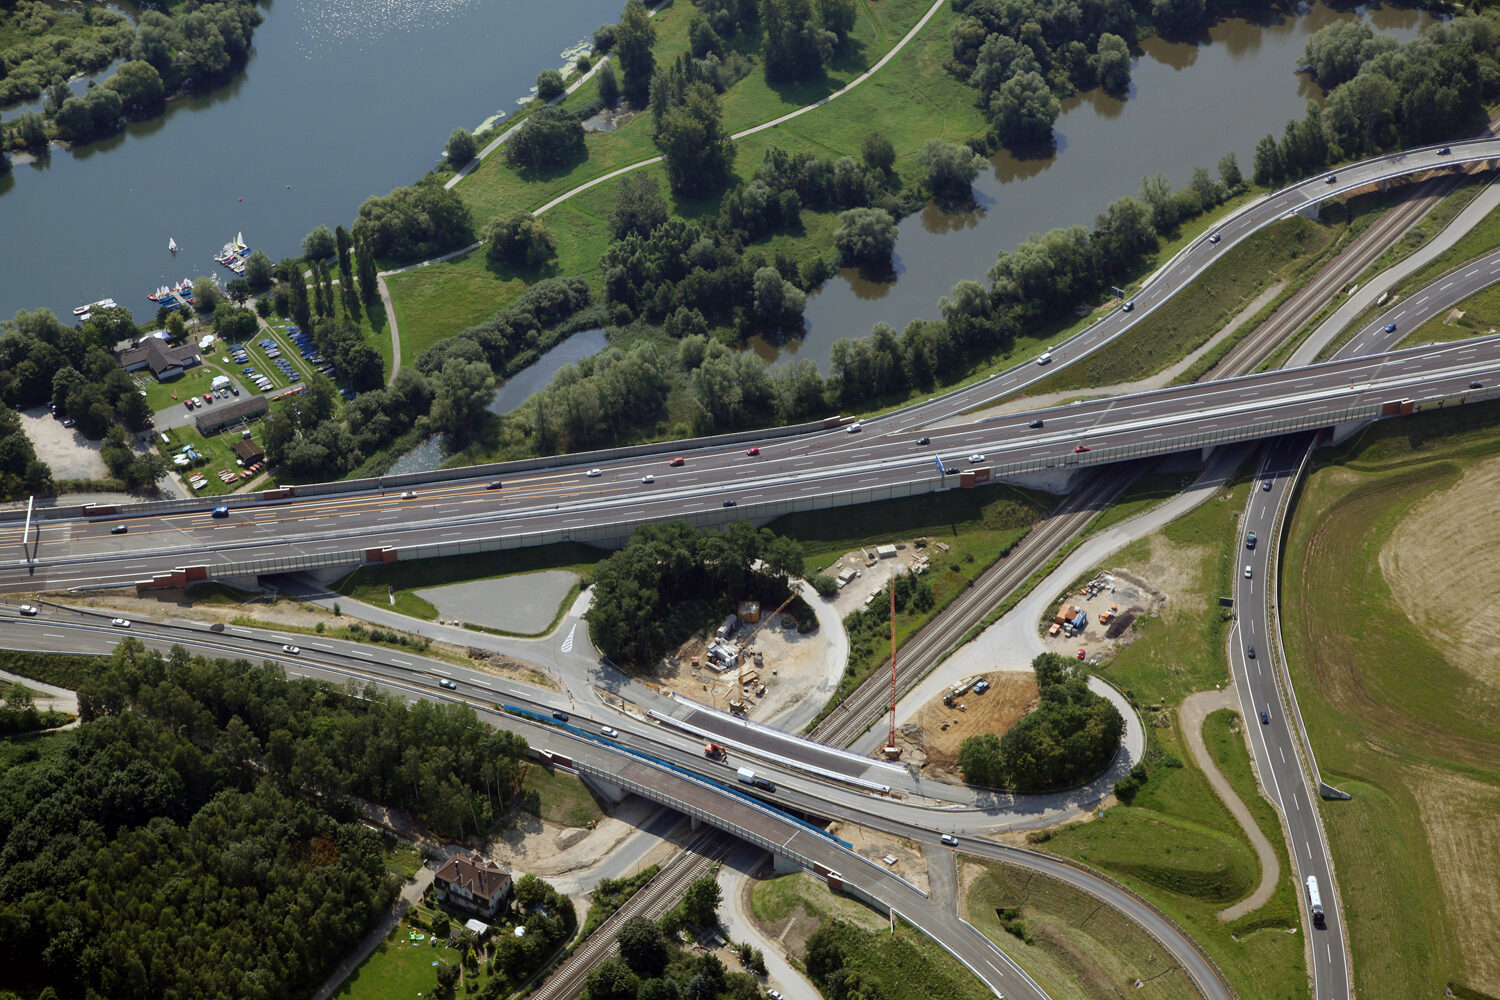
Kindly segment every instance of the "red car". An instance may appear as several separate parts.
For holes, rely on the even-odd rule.
[[[1089,446],[1080,444],[1075,449],[1075,453],[1082,453],[1090,451]]]
[[[760,449],[757,447],[752,447],[746,451],[746,455],[752,457],[760,455]]]
[[[206,404],[207,403],[211,402],[213,397],[211,393],[203,393],[202,397]]]
[[[685,465],[685,459],[682,457],[675,457],[669,461],[669,466],[674,467],[680,467]]]
[[[1086,653],[1085,649],[1081,648],[1077,651],[1076,658],[1081,661],[1086,659]]]

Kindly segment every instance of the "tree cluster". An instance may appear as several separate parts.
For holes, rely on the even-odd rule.
[[[50,495],[54,489],[50,467],[38,458],[15,410],[0,403],[0,499],[11,500],[33,495]]]
[[[77,422],[77,431],[90,439],[99,440],[112,425],[120,424],[132,431],[144,430],[151,411],[131,377],[120,369],[110,350],[116,342],[136,336],[136,329],[128,309],[103,309],[80,328],[66,327],[49,310],[19,311],[12,320],[0,322],[0,401],[19,410],[49,402]]]
[[[386,196],[369,198],[360,207],[354,229],[356,243],[363,236],[375,256],[400,261],[428,258],[469,244],[475,238],[469,209],[454,191],[444,188],[440,182],[425,179],[414,186],[396,189]]]
[[[1253,164],[1254,182],[1271,187],[1320,171],[1332,163],[1361,158],[1387,150],[1427,144],[1465,133],[1484,121],[1484,106],[1500,94],[1500,26],[1492,15],[1466,14],[1447,22],[1400,46],[1360,29],[1360,22],[1326,26],[1310,38],[1303,58],[1330,94],[1322,106],[1309,102],[1304,119],[1288,121],[1280,140],[1268,134],[1256,145]]]
[[[853,0],[761,0],[760,17],[764,38],[762,49],[767,79],[772,80],[800,80],[818,76],[846,42],[856,20],[856,8]]]
[[[233,707],[254,715],[263,710],[306,735],[280,757],[313,751],[309,766],[327,768],[325,754],[307,735],[339,742],[350,715],[322,715],[324,704],[346,700],[311,685],[296,693],[275,670],[192,663],[179,648],[166,659],[129,641],[104,663],[101,681],[85,684],[85,724],[65,738],[63,753],[0,764],[0,947],[7,956],[6,983],[28,991],[52,989],[65,996],[246,998],[306,994],[345,956],[396,893],[384,866],[378,839],[339,798],[320,799],[289,781],[290,767],[275,764],[279,736],[264,745]],[[351,769],[376,760],[393,735],[368,733],[368,752],[345,763]],[[373,708],[388,719],[404,706],[356,706],[353,717]],[[445,753],[424,740],[419,756]],[[232,707],[215,696],[244,700]],[[207,680],[224,669],[223,684]]]
[[[707,928],[717,927],[721,892],[715,874],[696,879],[685,891],[682,903],[657,922],[638,916],[624,922],[616,933],[619,955],[595,968],[587,979],[587,1000],[756,1000],[764,994],[756,979],[744,972],[730,972],[714,953],[691,956],[677,942],[677,933],[684,923]],[[746,944],[739,948],[747,967],[755,968],[757,953]],[[764,958],[761,954],[758,966],[763,975]]]
[[[487,244],[487,257],[492,264],[518,267],[537,268],[556,257],[557,249],[556,239],[538,218],[527,212],[521,212],[507,218],[495,218],[484,230],[481,237]]]
[[[570,164],[587,156],[581,120],[574,113],[556,105],[549,105],[533,112],[511,136],[504,146],[506,162],[518,170],[535,172]]]
[[[38,0],[21,0],[17,2],[0,2],[0,36],[7,40],[0,44],[0,107],[35,99],[59,81],[105,69],[113,60],[128,54],[136,32],[126,16],[109,8],[84,7],[80,9],[53,7]]]
[[[711,54],[700,60],[685,52],[671,67],[655,73],[650,90],[650,102],[654,123],[653,140],[663,155],[669,184],[675,193],[692,197],[704,195],[721,187],[727,181],[735,156],[735,145],[724,127],[718,96],[724,84],[716,72],[717,59]]]
[[[888,648],[890,618],[891,584],[879,590],[867,606],[844,617],[844,624],[849,642],[849,663],[854,664],[866,662],[875,650]],[[907,573],[894,577],[895,605],[898,614],[909,616],[919,615],[931,610],[935,604],[935,594],[927,577]]]
[[[797,543],[744,522],[734,522],[721,532],[703,532],[682,521],[638,527],[627,545],[601,562],[594,573],[594,601],[586,615],[594,642],[604,654],[624,666],[650,665],[706,622],[747,598],[778,604],[785,598],[788,582],[802,573],[802,555]]]
[[[1029,791],[1068,787],[1093,778],[1112,762],[1124,732],[1124,721],[1117,708],[1107,699],[1088,690],[1086,673],[1065,657],[1048,653],[1033,659],[1040,701],[1036,707],[1001,738],[991,733],[966,738],[960,746],[959,761],[965,782],[993,787],[1013,787]]]
[[[67,713],[55,710],[41,711],[36,707],[34,696],[24,684],[18,682],[0,686],[4,691],[3,703],[0,703],[0,736],[7,736],[63,726],[72,719]]]
[[[571,939],[577,928],[577,917],[573,901],[545,881],[527,873],[516,880],[511,901],[513,924],[526,930],[519,938],[514,932],[498,934],[493,940],[494,970],[499,974],[487,984],[481,1000],[495,1000],[508,994],[551,960],[558,948]]]

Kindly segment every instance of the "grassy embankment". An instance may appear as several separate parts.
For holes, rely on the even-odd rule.
[[[1500,870],[1500,688],[1493,670],[1493,644],[1462,622],[1470,615],[1486,616],[1481,605],[1454,608],[1457,618],[1446,618],[1410,595],[1412,572],[1425,590],[1485,593],[1493,582],[1494,479],[1500,472],[1499,406],[1487,403],[1375,424],[1345,448],[1322,455],[1299,502],[1286,549],[1283,594],[1284,635],[1301,708],[1324,775],[1354,797],[1348,802],[1322,803],[1352,948],[1355,990],[1363,995],[1437,996],[1450,984],[1500,995],[1500,954],[1492,944]],[[1416,542],[1402,527],[1420,516],[1430,518]],[[1402,595],[1394,593],[1392,580],[1404,580]],[[1440,524],[1431,522],[1435,508],[1444,511]]]
[[[414,593],[418,589],[551,570],[566,570],[584,577],[591,576],[595,565],[609,553],[578,542],[463,556],[454,556],[359,568],[336,584],[333,589],[338,593],[379,607],[392,607],[396,612],[427,620],[435,620],[439,614],[432,604]],[[559,610],[566,608],[576,594],[576,589],[562,602]],[[394,590],[394,604],[390,601]]]
[[[527,767],[522,787],[521,806],[546,822],[565,827],[582,827],[589,826],[604,816],[603,809],[582,780],[575,776],[532,764]]]
[[[787,515],[768,524],[769,529],[803,543],[806,576],[816,575],[846,552],[901,540],[927,539],[926,552],[932,563],[925,577],[933,589],[935,603],[928,612],[897,612],[897,642],[899,647],[973,583],[974,579],[992,565],[1056,504],[1056,497],[1003,485],[971,490],[950,490],[940,493],[827,510]],[[852,635],[850,659],[829,707],[838,703],[890,655],[886,637],[860,652]]]
[[[950,1000],[984,1000],[993,996],[978,979],[928,937],[901,920],[892,934],[886,917],[849,898],[834,894],[811,876],[798,873],[756,882],[749,896],[752,917],[767,935],[781,941],[794,963],[801,967],[807,939],[821,925],[834,921],[846,958],[846,966],[877,982],[881,1000],[929,1000],[935,996]]]
[[[1130,805],[1113,806],[1097,818],[1039,838],[1044,849],[1090,864],[1132,887],[1169,915],[1208,952],[1243,996],[1289,999],[1307,994],[1301,935],[1286,932],[1296,925],[1296,900],[1291,882],[1284,878],[1267,904],[1229,924],[1219,922],[1218,911],[1249,893],[1260,881],[1260,869],[1248,840],[1192,761],[1179,728],[1175,708],[1187,694],[1227,682],[1224,652],[1228,623],[1214,601],[1233,578],[1238,544],[1237,518],[1251,484],[1244,470],[1214,499],[1116,554],[1105,568],[1130,568],[1170,595],[1160,615],[1136,620],[1135,637],[1100,668],[1100,673],[1125,690],[1146,717],[1148,741],[1145,763],[1150,777]],[[1283,837],[1274,812],[1255,790],[1243,737],[1228,735],[1228,715],[1211,717],[1205,729],[1206,743],[1267,836],[1280,852]]]
[[[870,80],[828,106],[739,142],[734,172],[741,179],[750,179],[770,146],[828,156],[860,156],[862,139],[874,126],[889,135],[897,152],[895,170],[904,186],[916,184],[922,175],[914,157],[930,137],[959,141],[984,130],[984,120],[974,104],[974,93],[943,68],[950,54],[949,30],[955,15],[945,5],[907,47]],[[620,181],[598,185],[548,212],[544,219],[558,240],[559,258],[540,273],[490,267],[482,250],[387,279],[402,338],[404,358],[493,314],[520,294],[531,280],[555,274],[578,274],[599,285],[599,260],[609,241],[608,223]],[[927,8],[926,0],[862,1],[850,45],[822,79],[783,85],[766,84],[762,70],[760,26],[736,37],[731,46],[752,56],[755,68],[721,97],[725,128],[733,133],[771,120],[827,96],[865,71],[899,41]],[[477,228],[496,216],[534,210],[558,195],[620,167],[659,155],[651,139],[650,114],[641,114],[609,133],[590,133],[586,139],[588,158],[564,170],[524,178],[494,153],[454,188],[472,208]],[[828,252],[837,214],[803,210],[801,231],[755,242],[749,252],[786,253],[800,260]],[[656,63],[663,66],[687,49],[687,25],[698,12],[689,0],[679,0],[652,19],[657,28]],[[688,219],[717,216],[721,194],[702,199],[670,199],[675,214]],[[562,102],[564,107],[580,107],[597,95],[592,80]],[[660,165],[644,168],[655,176],[664,195],[668,189]]]
[[[1404,347],[1430,342],[1446,342],[1490,334],[1500,327],[1500,286],[1491,286],[1459,303],[1456,307],[1464,316],[1448,323],[1446,313],[1429,320],[1413,330],[1399,345]],[[1463,270],[1462,264],[1500,248],[1500,213],[1492,213],[1480,222],[1454,246],[1399,286],[1402,293],[1408,295],[1451,270]]]

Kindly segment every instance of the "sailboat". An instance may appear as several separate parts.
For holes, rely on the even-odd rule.
[[[168,248],[171,253],[175,255],[179,250],[174,238],[169,237],[169,241]]]

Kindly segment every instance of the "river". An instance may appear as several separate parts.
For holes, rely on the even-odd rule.
[[[59,149],[34,164],[15,162],[11,176],[0,178],[0,317],[44,306],[65,317],[79,303],[111,296],[145,322],[155,311],[144,295],[161,284],[218,270],[223,278],[233,277],[211,257],[238,233],[276,259],[299,252],[301,238],[318,224],[350,224],[362,200],[412,182],[440,159],[449,133],[514,109],[542,69],[564,65],[562,53],[592,33],[594,26],[616,20],[624,0],[276,0],[267,6],[245,74],[210,94],[174,100],[163,118],[130,126],[120,136],[70,152]],[[175,261],[166,249],[169,236],[182,248]]]
[[[1316,85],[1295,72],[1309,35],[1331,22],[1363,16],[1381,31],[1407,41],[1432,19],[1423,13],[1387,8],[1341,12],[1317,3],[1300,16],[1259,25],[1235,18],[1211,28],[1202,42],[1188,45],[1147,38],[1133,67],[1131,89],[1123,102],[1096,90],[1069,98],[1055,127],[1056,151],[1050,158],[1021,160],[1002,150],[974,185],[976,208],[950,214],[931,204],[900,222],[893,282],[870,282],[848,268],[808,298],[805,338],[778,346],[755,340],[754,349],[766,358],[811,358],[826,375],[833,342],[841,338],[867,336],[876,322],[886,322],[900,332],[911,319],[937,316],[937,302],[959,279],[983,278],[999,252],[1012,250],[1031,234],[1076,224],[1091,226],[1095,216],[1117,197],[1138,193],[1142,177],[1164,171],[1177,188],[1188,182],[1196,165],[1215,173],[1219,158],[1232,150],[1248,177],[1255,143],[1269,132],[1279,137],[1288,119],[1303,116],[1308,99],[1322,97]]]

